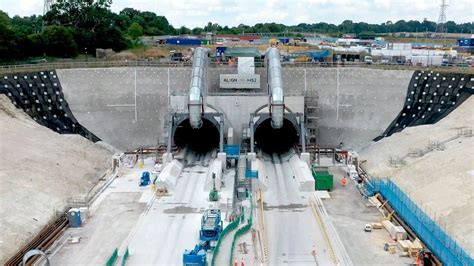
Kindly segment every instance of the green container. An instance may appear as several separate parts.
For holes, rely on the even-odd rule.
[[[333,188],[333,175],[329,173],[330,172],[325,169],[317,168],[313,167],[312,172],[313,177],[315,180],[315,189],[318,190],[326,190],[331,191]]]

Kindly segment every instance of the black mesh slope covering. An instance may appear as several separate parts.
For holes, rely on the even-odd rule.
[[[437,122],[454,110],[474,93],[474,74],[467,74],[447,73],[432,71],[415,71],[413,75],[408,88],[406,100],[403,108],[395,120],[389,126],[383,134],[374,139],[374,142],[400,131],[407,127],[428,124],[433,124]]]
[[[78,123],[73,115],[63,94],[60,83],[55,71],[43,71],[41,72],[0,75],[0,94],[6,94],[15,106],[22,109],[38,123],[62,134],[79,134],[94,142],[101,140]]]

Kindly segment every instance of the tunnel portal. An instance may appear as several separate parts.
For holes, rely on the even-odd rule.
[[[189,118],[185,119],[176,126],[173,139],[175,144],[178,148],[184,148],[186,147],[190,150],[197,153],[206,153],[210,151],[215,148],[219,148],[220,136],[218,125],[212,122],[203,116],[202,121],[202,126],[198,129],[193,129],[190,124]]]
[[[264,119],[261,123],[256,124],[254,135],[255,145],[256,147],[264,152],[269,153],[284,153],[288,151],[298,143],[299,139],[299,133],[296,122],[294,122],[286,118],[284,118],[283,126],[278,129],[273,128],[271,124],[271,117],[269,117]]]

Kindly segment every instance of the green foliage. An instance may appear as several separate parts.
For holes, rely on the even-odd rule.
[[[174,28],[164,16],[159,16],[152,12],[126,8],[118,13],[114,13],[109,9],[113,0],[58,0],[44,16],[34,16],[25,17],[15,16],[11,18],[4,12],[0,10],[0,61],[22,60],[31,57],[45,56],[70,57],[83,53],[94,54],[96,48],[110,48],[117,51],[141,45],[136,41],[141,35],[149,36],[183,34],[199,34],[210,32],[221,34],[261,33],[276,36],[302,36],[306,33],[323,34],[333,37],[340,37],[344,34],[349,33],[356,34],[360,38],[372,38],[386,33],[403,32],[435,32],[437,24],[427,20],[419,21],[411,20],[389,21],[379,24],[371,24],[346,20],[338,25],[323,22],[310,24],[305,23],[289,26],[278,23],[258,23],[253,26],[242,24],[234,27],[224,26],[210,22],[202,28],[198,27],[191,30],[183,26],[178,29]],[[447,21],[446,26],[449,33],[469,33],[474,31],[474,22],[458,24],[452,21]]]
[[[136,22],[135,22],[131,24],[131,25],[128,29],[128,35],[134,40],[135,40],[139,37],[142,36],[143,32],[143,28]]]
[[[43,30],[42,34],[42,38],[44,45],[46,55],[54,57],[73,57],[77,55],[77,46],[73,36],[70,29],[66,27],[60,26],[48,26]]]

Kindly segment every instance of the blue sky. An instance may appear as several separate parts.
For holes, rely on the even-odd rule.
[[[209,21],[223,25],[235,26],[241,23],[251,25],[261,22],[276,22],[291,25],[302,23],[328,22],[338,24],[344,20],[349,19],[357,22],[362,21],[372,23],[380,23],[390,20],[394,21],[402,19],[409,20],[422,20],[426,18],[433,21],[438,20],[440,0],[360,0],[356,1],[344,0],[217,0],[114,0],[112,10],[117,12],[126,7],[131,7],[141,10],[148,10],[167,17],[170,22],[176,27],[184,25],[188,27],[204,26]],[[10,16],[21,15],[42,14],[43,6],[43,0],[0,0],[0,9],[7,12]],[[474,22],[474,0],[448,0],[447,19],[459,22]]]

